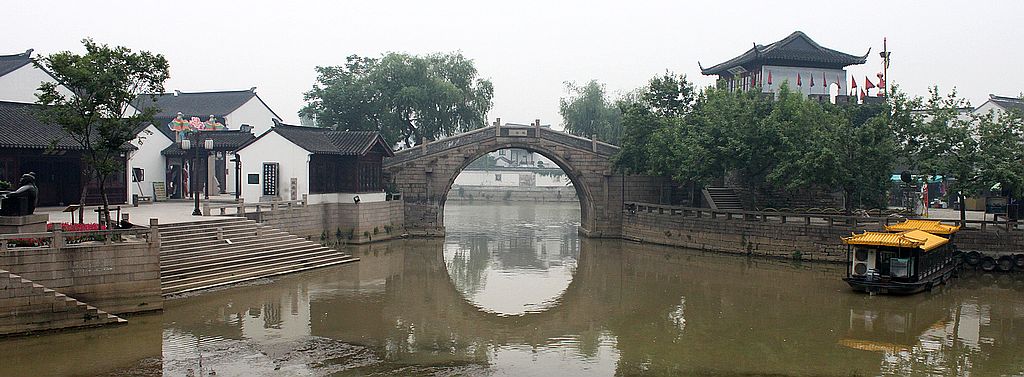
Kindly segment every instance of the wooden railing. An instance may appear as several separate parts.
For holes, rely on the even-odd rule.
[[[670,216],[768,222],[810,225],[835,226],[839,225],[853,227],[875,225],[880,227],[897,223],[916,217],[893,216],[854,216],[839,214],[803,213],[768,211],[752,211],[730,210],[664,205],[634,202],[626,202],[624,208],[626,215],[639,212],[666,214]],[[1010,231],[1015,230],[1024,230],[1024,223],[1005,220],[966,220],[965,229],[985,230],[998,229]],[[950,224],[958,224],[959,220],[945,220],[941,220]]]
[[[203,211],[204,216],[229,216],[244,217],[246,213],[259,213],[265,211],[274,211],[280,209],[286,209],[299,208],[308,206],[308,194],[302,194],[302,199],[298,200],[282,201],[275,201],[248,203],[244,202],[244,198],[239,198],[237,202],[233,203],[219,204],[212,204],[206,201],[203,205]]]
[[[125,229],[116,229],[92,231],[63,231],[60,224],[54,224],[54,231],[32,233],[0,234],[0,253],[15,249],[38,248],[47,248],[60,249],[72,247],[87,247],[99,244],[111,244],[130,241],[144,240],[148,242],[159,242],[158,224],[156,219],[151,219],[149,227],[136,227]]]

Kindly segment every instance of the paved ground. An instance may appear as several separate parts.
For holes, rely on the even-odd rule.
[[[161,224],[213,220],[222,218],[218,216],[191,216],[194,209],[194,202],[176,201],[170,201],[151,204],[143,204],[138,207],[133,207],[129,205],[121,205],[121,213],[129,213],[129,219],[133,224],[148,225],[150,218],[157,218]],[[36,210],[36,214],[49,214],[49,222],[71,222],[71,214],[62,212],[65,207],[41,207]],[[85,209],[85,223],[97,223],[97,214],[94,210],[100,206],[90,206]],[[113,213],[113,208],[118,206],[111,206]]]
[[[943,209],[931,208],[929,210],[929,214],[928,218],[938,220],[960,220],[960,211],[953,209]],[[966,220],[993,220],[993,216],[990,214],[986,214],[982,211],[966,211]]]

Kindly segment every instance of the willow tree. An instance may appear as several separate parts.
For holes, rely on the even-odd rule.
[[[303,96],[307,103],[299,114],[315,119],[317,125],[338,130],[368,130],[380,132],[387,140],[400,142],[409,147],[424,140],[434,140],[462,132],[486,126],[486,115],[493,105],[493,84],[488,80],[480,78],[472,60],[466,58],[460,53],[439,53],[422,56],[391,52],[377,58],[349,56],[343,66],[316,67],[317,80],[312,89]]]
[[[599,140],[618,145],[622,135],[622,113],[616,102],[607,95],[604,85],[592,79],[586,85],[580,86],[570,82],[564,83],[569,96],[561,98],[559,102],[559,112],[563,119],[563,126],[566,132],[578,136],[587,137],[596,136]]]
[[[83,39],[86,54],[79,54],[69,51],[59,52],[38,59],[35,64],[51,73],[58,83],[48,82],[40,85],[37,103],[44,105],[39,115],[42,121],[59,125],[83,150],[82,160],[89,172],[90,181],[97,181],[105,214],[110,212],[106,183],[115,173],[123,173],[126,166],[124,158],[139,126],[151,121],[157,109],[152,106],[138,112],[131,104],[142,93],[159,93],[163,91],[163,84],[169,77],[169,64],[163,56],[146,51],[134,52],[124,47],[111,47],[105,44],[98,44],[90,39]],[[84,184],[80,203],[84,204],[86,193]],[[68,89],[70,94],[58,90],[61,85]]]

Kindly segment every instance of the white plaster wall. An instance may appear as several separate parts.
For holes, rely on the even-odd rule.
[[[47,73],[31,64],[28,64],[14,71],[0,77],[0,101],[4,101],[26,103],[34,103],[38,100],[35,95],[41,83],[46,82],[56,83],[55,79]],[[71,95],[70,90],[63,86],[59,86],[57,91],[66,96]]]
[[[847,95],[849,78],[846,71],[841,69],[829,69],[773,66],[763,66],[761,72],[764,82],[763,91],[774,93],[778,91],[783,82],[789,82],[789,86],[792,91],[799,91],[805,95],[814,94],[830,94],[828,86],[823,85],[822,79],[823,72],[830,86],[834,83],[839,83],[839,95]],[[770,87],[767,82],[769,71],[772,73],[772,84]],[[802,86],[797,86],[797,77],[798,73],[801,77]],[[813,88],[809,85],[813,74],[815,86]],[[863,85],[863,81],[858,81],[859,86]],[[872,79],[873,82],[878,80]]]
[[[454,185],[471,186],[506,187],[514,187],[519,186],[519,174],[524,172],[513,172],[494,170],[484,170],[480,171],[463,171],[455,179]],[[500,181],[495,178],[498,175],[502,176]]]
[[[572,185],[571,181],[569,180],[567,176],[563,174],[559,175],[544,175],[535,173],[535,185],[538,187],[571,187]]]
[[[309,204],[336,203],[354,203],[354,197],[358,196],[360,199],[360,203],[381,202],[386,201],[386,195],[383,191],[378,193],[339,193],[309,194],[308,196]]]
[[[131,181],[131,169],[127,172],[128,176],[128,197],[130,202],[132,193],[142,196],[153,196],[152,182],[166,182],[166,159],[159,153],[173,142],[165,136],[151,124],[142,132],[131,143],[138,148],[131,156],[128,162],[130,168],[144,168],[144,181],[136,183]]]
[[[281,200],[290,200],[291,196],[290,185],[290,178],[297,178],[297,187],[296,198],[301,199],[303,193],[308,193],[308,176],[309,152],[295,145],[275,132],[269,132],[253,143],[238,151],[242,165],[242,182],[243,186],[241,196],[245,202],[256,202],[261,201],[263,177],[262,171],[263,163],[275,162],[279,164],[279,196]],[[259,184],[248,184],[247,174],[257,174],[261,177]]]
[[[231,113],[226,116],[224,120],[230,129],[237,130],[243,124],[248,124],[252,126],[254,134],[259,135],[268,130],[274,125],[273,119],[276,118],[271,110],[266,106],[258,98],[254,97]],[[203,119],[207,118],[204,115]]]
[[[989,100],[974,110],[975,114],[983,115],[987,114],[991,111],[995,111],[997,117],[1004,111],[1001,106],[996,105],[993,101]]]

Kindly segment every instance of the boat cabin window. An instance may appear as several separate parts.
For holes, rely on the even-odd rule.
[[[896,277],[903,278],[911,276],[911,267],[910,258],[890,258],[890,272],[892,277]]]

